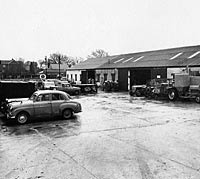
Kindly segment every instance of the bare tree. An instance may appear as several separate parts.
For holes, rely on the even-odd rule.
[[[60,59],[60,63],[63,64],[68,64],[68,66],[70,66],[76,64],[75,59],[75,58],[67,56],[68,55],[65,55],[57,53],[52,53],[54,54],[50,54],[49,61],[49,63],[57,63],[58,65],[59,61],[59,57]]]
[[[88,58],[96,58],[107,57],[109,55],[108,52],[105,51],[101,49],[97,49],[90,54],[92,55],[88,55],[87,59]]]
[[[48,66],[51,64],[58,64],[59,62],[59,57],[60,59],[60,63],[62,64],[66,64],[70,67],[76,64],[82,62],[80,61],[84,61],[85,60],[81,57],[72,57],[58,53],[53,53],[49,55],[49,57],[46,56],[43,60],[38,60],[39,65],[40,63],[40,68],[45,65]]]
[[[45,59],[43,59],[45,60],[42,59],[38,60],[38,62],[40,66],[40,68],[44,65],[46,65]]]

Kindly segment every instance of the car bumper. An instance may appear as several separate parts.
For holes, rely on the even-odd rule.
[[[7,113],[6,115],[7,119],[15,119],[16,116],[15,115],[11,113]]]
[[[82,108],[80,104],[78,106],[77,104],[76,110],[75,108],[74,113],[77,113],[82,112]]]

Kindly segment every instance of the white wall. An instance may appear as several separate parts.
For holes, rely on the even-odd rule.
[[[66,73],[66,78],[67,76],[69,80],[73,80],[78,84],[82,83],[81,82],[80,80],[81,70],[67,70]],[[75,80],[75,75],[77,75],[77,80]],[[72,79],[71,77],[72,75]]]
[[[200,72],[200,67],[189,67],[188,69],[186,68],[168,68],[167,71],[167,78],[172,78],[172,74],[174,73],[175,75],[175,73],[178,74],[182,73],[186,73],[190,71],[190,75],[192,71],[193,72],[196,72],[194,71],[199,72]]]
[[[104,74],[107,74],[107,79],[108,81],[112,81],[112,75],[110,74],[115,74],[115,81],[119,80],[118,79],[118,70],[116,69],[106,69],[102,70],[96,70],[96,79],[95,79],[97,82],[97,75],[100,74],[100,81],[99,81],[102,85],[105,80],[104,77]]]

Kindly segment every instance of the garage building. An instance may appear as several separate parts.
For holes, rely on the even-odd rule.
[[[100,58],[89,59],[72,67],[72,68],[67,71],[67,74],[70,75],[74,74],[78,72],[80,77],[79,82],[83,83],[87,83],[88,79],[92,78],[101,83],[107,80],[112,81],[118,81],[120,90],[124,91],[128,91],[132,85],[145,84],[149,80],[156,78],[172,78],[174,73],[183,73],[188,72],[192,75],[200,76],[200,46],[189,46],[187,47],[183,47],[167,49],[151,51],[141,52],[111,56]]]

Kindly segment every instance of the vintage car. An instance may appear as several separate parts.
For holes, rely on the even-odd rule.
[[[56,85],[56,89],[62,91],[63,91],[71,95],[79,95],[81,93],[81,89],[78,87],[72,86],[70,83],[62,81],[58,84],[54,84]]]
[[[23,124],[27,122],[28,122],[29,119],[38,118],[45,118],[52,117],[61,116],[65,119],[68,119],[72,117],[73,113],[78,113],[82,111],[81,104],[77,102],[71,100],[69,95],[66,93],[61,91],[55,90],[41,90],[34,92],[32,96],[27,100],[15,102],[12,102],[8,104],[7,115],[7,119],[15,119],[19,124]]]
[[[35,83],[36,89],[41,90],[42,90],[56,89],[56,87],[53,81],[44,80],[40,80]]]
[[[43,86],[45,90],[52,89],[56,89],[56,87],[54,83],[49,81],[44,81],[43,84]]]

